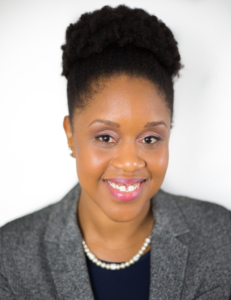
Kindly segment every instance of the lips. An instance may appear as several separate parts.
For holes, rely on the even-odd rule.
[[[146,179],[144,178],[112,178],[108,179],[103,181],[111,194],[113,196],[119,200],[124,201],[131,201],[137,198],[141,193],[146,182]],[[125,186],[133,185],[139,183],[140,183],[140,186],[133,191],[129,191],[124,192],[114,188],[108,183],[108,180],[112,183],[114,183],[120,185],[127,185]]]

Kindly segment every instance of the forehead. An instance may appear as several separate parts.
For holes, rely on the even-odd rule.
[[[85,121],[92,122],[95,118],[105,119],[124,124],[134,122],[134,121],[138,124],[162,120],[166,122],[170,128],[170,113],[165,101],[164,96],[154,84],[148,80],[140,77],[130,77],[126,75],[120,75],[97,83],[97,86],[93,87],[95,92],[86,107],[77,119],[84,119]]]

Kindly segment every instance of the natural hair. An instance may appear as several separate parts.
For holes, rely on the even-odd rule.
[[[142,77],[149,80],[155,84],[164,96],[167,106],[170,111],[172,118],[173,112],[173,103],[174,97],[173,80],[174,76],[179,76],[179,71],[182,66],[180,62],[180,55],[178,50],[177,43],[171,31],[162,21],[158,20],[156,16],[149,14],[142,9],[132,9],[124,5],[113,8],[108,5],[89,13],[82,14],[78,21],[74,24],[70,24],[66,31],[66,43],[61,47],[63,51],[63,69],[62,74],[68,79],[67,90],[69,115],[72,123],[75,108],[84,109],[93,94],[98,91],[93,86],[101,79],[106,80],[114,76],[124,74],[131,76]]]

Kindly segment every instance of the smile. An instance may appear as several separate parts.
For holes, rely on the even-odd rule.
[[[136,182],[135,181],[131,179],[127,181],[133,181],[134,183],[133,184],[126,182],[126,184],[121,183],[123,182],[118,182],[119,180],[115,180],[113,181],[117,181],[116,183],[112,181],[107,179],[108,180],[104,180],[104,182],[105,184],[112,196],[119,200],[124,201],[131,201],[137,198],[141,193],[146,182],[146,180],[135,180]]]
[[[133,185],[127,185],[129,186],[123,185],[118,185],[113,182],[110,182],[108,179],[107,181],[111,187],[118,190],[122,192],[131,192],[137,189],[141,184],[141,182]]]

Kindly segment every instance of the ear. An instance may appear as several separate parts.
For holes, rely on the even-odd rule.
[[[72,152],[71,156],[74,157],[75,157],[74,146],[73,138],[73,134],[71,125],[69,116],[65,116],[63,122],[63,127],[65,131],[67,139],[67,141],[68,145]]]

